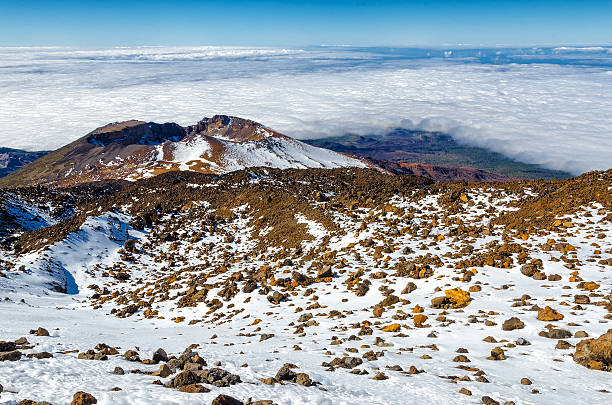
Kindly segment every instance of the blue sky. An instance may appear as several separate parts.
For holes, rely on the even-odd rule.
[[[300,46],[328,44],[411,46],[434,46],[468,44],[473,46],[510,45],[582,44],[612,44],[612,1],[587,0],[579,1],[549,0],[427,1],[373,1],[363,0],[285,1],[268,0],[252,1],[114,1],[16,1],[0,0],[0,46],[61,45],[90,47],[132,45],[219,45]]]

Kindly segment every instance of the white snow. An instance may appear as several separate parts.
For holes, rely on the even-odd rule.
[[[65,405],[76,391],[92,392],[100,405],[123,404],[207,404],[222,392],[244,400],[272,399],[279,404],[422,404],[439,403],[476,404],[483,395],[520,404],[609,404],[610,375],[577,365],[570,356],[571,350],[554,349],[557,341],[537,336],[546,323],[536,320],[536,312],[512,305],[524,294],[531,295],[530,304],[554,306],[566,316],[559,326],[574,332],[582,329],[595,338],[610,328],[604,306],[586,305],[581,309],[571,309],[574,294],[584,293],[567,280],[573,271],[558,260],[559,252],[546,252],[537,248],[549,238],[562,239],[555,231],[545,236],[532,235],[520,244],[529,244],[544,262],[544,272],[563,276],[560,282],[539,281],[523,276],[516,264],[507,270],[487,266],[477,269],[470,284],[481,286],[481,292],[471,292],[472,302],[464,309],[447,311],[445,322],[434,321],[442,312],[429,307],[430,299],[449,287],[469,285],[456,280],[455,259],[444,257],[450,265],[437,268],[433,277],[418,280],[395,277],[391,265],[401,257],[414,258],[428,253],[441,256],[455,252],[459,244],[448,236],[433,247],[426,238],[403,232],[392,238],[385,236],[389,220],[396,220],[400,232],[417,222],[432,223],[433,215],[443,215],[435,194],[418,201],[395,197],[391,205],[418,213],[414,218],[361,208],[334,218],[344,231],[332,237],[329,246],[346,265],[330,282],[313,284],[321,308],[296,312],[316,302],[300,290],[285,303],[272,307],[264,295],[239,292],[221,311],[225,315],[237,310],[235,317],[215,320],[204,303],[194,308],[176,308],[171,300],[153,304],[163,318],[144,319],[140,312],[124,320],[108,314],[117,304],[110,302],[95,310],[85,299],[93,293],[87,286],[94,283],[126,296],[139,289],[145,290],[173,273],[156,254],[175,252],[177,268],[206,264],[210,268],[220,265],[223,254],[229,251],[236,260],[230,272],[218,274],[214,280],[226,280],[233,272],[273,265],[277,276],[295,270],[307,273],[312,260],[287,266],[247,254],[253,249],[246,204],[235,209],[236,218],[220,226],[236,237],[230,244],[219,234],[205,234],[199,242],[181,243],[172,251],[170,242],[144,247],[135,263],[122,262],[118,249],[129,236],[143,246],[149,241],[149,235],[129,228],[130,217],[121,213],[103,213],[87,220],[80,230],[44,251],[21,256],[16,264],[26,266],[28,272],[0,279],[0,339],[11,340],[24,336],[36,346],[25,353],[48,351],[55,355],[49,360],[23,359],[18,362],[0,362],[0,383],[5,387],[0,404],[13,405],[23,398]],[[219,360],[222,368],[240,375],[244,383],[225,388],[209,386],[211,393],[187,394],[152,384],[154,377],[129,373],[129,369],[155,370],[159,367],[130,363],[115,355],[106,362],[79,360],[71,350],[86,351],[101,342],[120,347],[120,351],[137,348],[144,359],[159,347],[176,356],[193,342],[210,366]],[[610,269],[588,260],[599,249],[603,258],[612,257],[612,224],[605,220],[606,208],[593,204],[571,219],[577,226],[566,242],[579,247],[576,258],[581,260],[580,277],[601,284],[600,294],[610,294]],[[489,199],[488,191],[468,190],[476,204],[450,217],[485,225],[490,220],[480,202],[504,211],[517,198],[510,193]],[[294,363],[322,385],[309,388],[291,384],[267,386],[258,379],[273,376],[285,362]],[[320,364],[345,355],[359,356],[367,350],[386,351],[378,360],[366,361],[357,368],[369,371],[369,375],[355,375],[341,368],[331,372]],[[388,273],[385,278],[373,279],[368,294],[360,298],[346,288],[345,279],[360,268]],[[200,215],[170,214],[163,220],[180,219],[183,232],[199,232],[209,204],[197,202],[194,207]],[[482,340],[489,335],[512,342],[523,336],[533,344],[526,346],[505,346],[507,361],[485,360],[492,348],[505,343],[491,344]],[[370,309],[384,298],[380,287],[389,287],[410,304],[399,304],[373,319]],[[62,277],[60,270],[69,273],[78,288],[72,295],[47,291],[46,283]],[[305,247],[315,252],[326,233],[324,226],[298,212],[298,222],[306,224],[315,241]],[[112,283],[100,276],[101,271],[121,263],[133,276],[128,282]],[[373,248],[358,244],[367,237],[394,247],[379,260],[372,258]],[[316,321],[304,334],[294,334],[296,320],[302,312],[312,312]],[[411,312],[415,305],[422,305],[430,327],[412,328]],[[501,331],[501,322],[516,315],[527,324],[523,330]],[[456,368],[459,363],[485,370],[489,383],[475,382],[473,373]],[[375,335],[349,339],[360,330],[349,325],[370,321]],[[407,375],[385,368],[396,364],[407,370],[412,364],[426,373]],[[468,348],[470,363],[451,362],[459,347]],[[380,327],[399,322],[405,335],[379,332]],[[28,331],[39,326],[49,329],[51,337],[28,336]],[[485,235],[473,238],[475,248],[499,238]],[[430,234],[448,234],[449,228],[439,222],[431,227]],[[410,295],[399,294],[408,280],[419,285]],[[211,244],[214,250],[205,256],[197,252],[200,247]],[[469,381],[450,382],[448,376],[471,376]],[[274,333],[275,337],[260,343],[259,333]],[[390,378],[379,382],[371,378],[380,371]],[[111,374],[116,365],[126,369],[126,375]],[[328,317],[329,310],[340,310],[342,318]],[[462,386],[472,391],[472,397],[457,393]],[[187,287],[176,281],[172,295]],[[524,376],[534,381],[532,386],[520,385]],[[341,345],[331,345],[333,335],[343,341]],[[178,315],[187,317],[183,323],[172,322]],[[0,252],[3,258],[14,260],[12,253]],[[410,247],[415,253],[402,254],[404,247]],[[592,234],[606,234],[605,238],[593,239]],[[485,326],[484,320],[496,322],[496,326]],[[217,287],[207,294],[216,298]],[[565,339],[575,345],[580,338]],[[188,326],[190,319],[203,321]],[[54,274],[45,272],[53,264]],[[359,227],[367,219],[367,229]],[[393,318],[404,313],[405,319]]]

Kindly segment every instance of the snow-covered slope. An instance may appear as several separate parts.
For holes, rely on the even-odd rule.
[[[582,341],[605,334],[612,320],[612,172],[591,173],[569,181],[491,184],[425,184],[416,179],[388,176],[365,169],[297,170],[252,169],[216,177],[189,173],[169,173],[131,185],[104,198],[84,201],[75,211],[82,222],[64,237],[57,235],[66,222],[24,234],[18,241],[23,251],[0,250],[0,321],[0,340],[14,341],[24,335],[31,344],[18,347],[23,356],[17,361],[0,361],[1,403],[13,405],[24,398],[65,405],[77,391],[89,392],[102,404],[209,404],[222,393],[243,401],[270,400],[277,404],[418,404],[445,403],[592,404],[609,403],[611,361],[604,358],[586,367],[571,358]],[[166,361],[153,354],[160,347],[178,359]],[[56,292],[48,284],[65,282],[70,295]],[[140,361],[130,361],[121,355],[130,349],[136,351]],[[50,337],[27,334],[40,326],[48,330]],[[223,371],[241,378],[214,379]],[[199,354],[181,355],[187,347]]]
[[[289,137],[269,135],[260,139],[238,142],[222,138],[206,137],[199,137],[190,141],[177,142],[164,146],[170,150],[170,155],[164,154],[158,155],[157,163],[171,162],[179,165],[180,170],[209,171],[216,173],[225,173],[251,167],[271,167],[283,169],[292,168],[327,168],[350,167],[366,167],[366,164],[358,160],[326,149],[315,147]],[[223,151],[215,153],[212,144]]]

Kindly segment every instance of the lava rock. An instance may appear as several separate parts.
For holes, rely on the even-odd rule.
[[[153,354],[152,359],[153,361],[158,362],[167,362],[168,360],[168,356],[166,352],[162,348],[158,348]]]
[[[15,351],[5,352],[0,352],[0,362],[5,361],[19,361],[21,358],[22,354],[20,351],[14,350]]]
[[[525,326],[524,322],[520,320],[520,319],[516,317],[513,317],[503,322],[502,326],[502,330],[506,331],[510,331],[518,329],[523,329]]]
[[[73,397],[73,399],[70,405],[90,405],[95,404],[97,403],[97,399],[92,395],[88,393],[82,391],[76,392]]]
[[[609,329],[607,332],[596,339],[586,339],[579,342],[576,346],[576,350],[573,356],[574,361],[581,365],[591,369],[607,371],[612,371],[612,329]]]
[[[243,405],[245,404],[241,401],[240,401],[233,397],[226,395],[222,394],[218,396],[212,401],[211,405]]]

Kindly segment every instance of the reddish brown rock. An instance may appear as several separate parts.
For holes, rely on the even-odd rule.
[[[73,395],[73,399],[70,405],[88,405],[97,404],[97,399],[92,395],[88,393],[81,391],[78,392]]]
[[[597,370],[612,371],[612,329],[609,329],[607,333],[595,339],[586,339],[579,342],[576,347],[576,350],[573,356],[575,362],[585,367]]]

